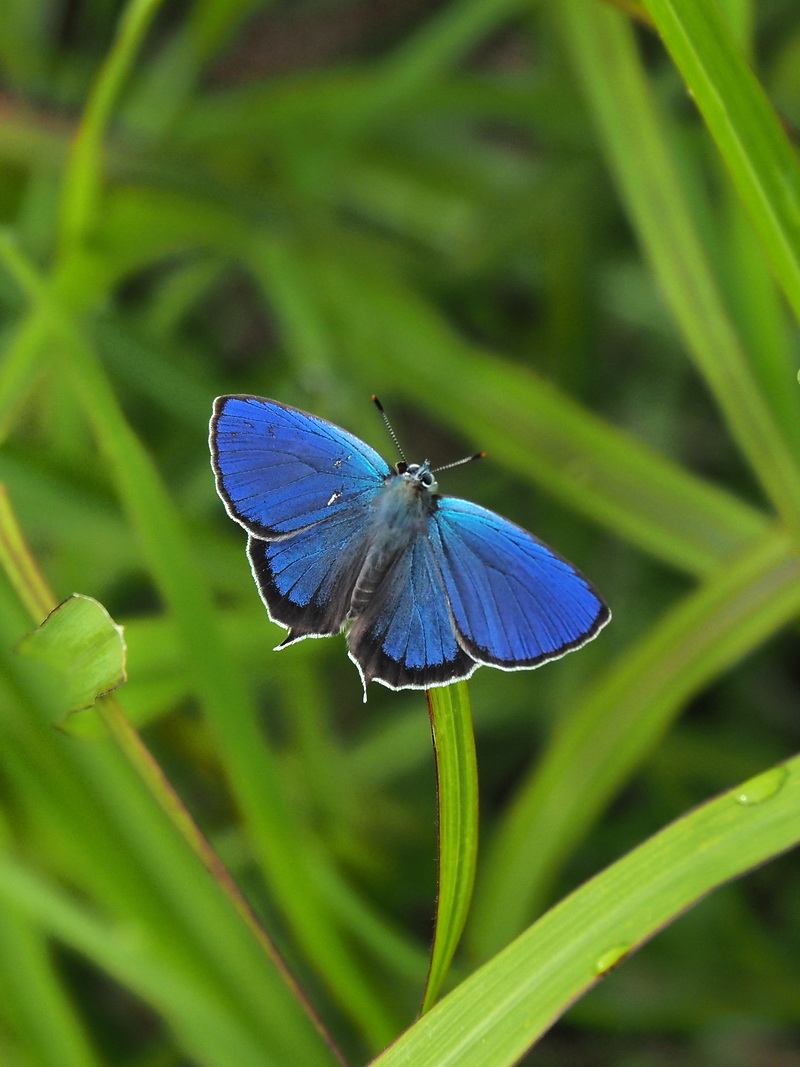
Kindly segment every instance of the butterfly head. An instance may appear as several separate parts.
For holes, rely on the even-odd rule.
[[[409,482],[414,482],[432,494],[436,493],[438,489],[438,485],[431,469],[429,461],[425,460],[422,464],[408,464],[404,461],[399,462],[396,467],[397,473]]]

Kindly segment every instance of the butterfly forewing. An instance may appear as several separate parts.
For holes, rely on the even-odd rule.
[[[218,491],[232,517],[242,524],[254,536],[269,539],[285,536],[307,526],[332,519],[339,511],[368,506],[370,497],[379,491],[390,469],[377,452],[353,435],[320,418],[274,401],[245,395],[221,397],[215,401],[210,440]]]

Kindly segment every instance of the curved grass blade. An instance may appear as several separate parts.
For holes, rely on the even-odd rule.
[[[475,749],[467,683],[463,682],[427,691],[427,696],[436,761],[439,828],[439,871],[436,925],[428,978],[422,1006],[423,1013],[430,1009],[438,996],[462,934],[471,900],[476,868],[478,840],[478,782]]]
[[[522,1056],[571,1004],[613,967],[710,892],[800,843],[800,755],[715,798],[672,823],[560,902],[498,955],[474,973],[373,1061],[373,1067],[507,1067]]]
[[[598,521],[645,551],[677,568],[699,575],[714,569],[729,553],[737,551],[767,527],[767,517],[736,497],[686,471],[644,444],[601,420],[532,370],[466,344],[431,304],[373,263],[343,266],[322,244],[301,256],[287,244],[274,243],[258,257],[257,267],[293,342],[309,361],[335,344],[349,362],[348,371],[357,377],[365,364],[386,387],[453,427],[524,478],[537,483],[569,507]],[[341,322],[328,333],[317,311],[317,291],[337,293]],[[404,361],[409,351],[425,353],[414,375],[405,374]],[[347,298],[352,290],[365,294],[363,304]]]
[[[84,111],[69,161],[65,179],[60,221],[62,250],[82,240],[91,223],[96,204],[101,177],[101,156],[102,140],[123,83],[131,68],[146,32],[162,0],[130,0],[119,21],[116,38],[108,53],[92,88],[88,103]]]
[[[605,5],[566,0],[558,9],[566,40],[602,137],[604,149],[639,239],[698,368],[711,388],[738,444],[777,510],[795,527],[800,523],[800,473],[791,443],[783,435],[778,419],[767,404],[738,332],[727,309],[713,265],[701,239],[699,224],[691,209],[687,185],[676,164],[664,122],[642,67],[628,20]],[[784,180],[791,186],[796,165],[793,160]],[[720,100],[726,100],[730,85],[720,82]],[[787,243],[793,240],[787,219],[782,232]],[[800,199],[800,176],[796,192]]]
[[[203,1067],[227,1067],[232,1063],[264,1063],[264,1048],[242,1024],[234,1010],[211,994],[205,984],[175,966],[170,966],[146,938],[134,936],[125,926],[101,919],[83,903],[78,903],[61,887],[52,884],[10,856],[0,855],[0,894],[6,906],[11,905],[48,934],[78,952],[134,991],[163,1015],[175,1029],[184,1046]]]
[[[319,1016],[239,888],[203,834],[168,779],[110,692],[124,681],[126,648],[121,628],[115,624],[103,606],[91,598],[76,594],[51,609],[44,623],[17,643],[16,650],[34,656],[64,676],[64,686],[72,711],[84,707],[83,695],[91,696],[91,702],[103,695],[96,708],[103,730],[113,737],[157,802],[220,887],[283,982],[311,1020],[338,1063],[346,1062],[326,1031]],[[4,487],[0,483],[0,561],[12,586],[35,619],[56,600],[39,568],[13,512]],[[76,655],[76,630],[91,640],[78,642]],[[82,672],[75,672],[76,660],[87,668]],[[77,687],[82,699],[76,702],[73,694]],[[83,653],[96,653],[99,647],[104,654],[100,656]],[[63,692],[55,705],[63,704]]]
[[[99,1052],[94,1049],[70,990],[63,981],[49,938],[33,918],[14,905],[13,901],[6,900],[0,910],[0,993],[5,1020],[14,1020],[15,1051],[9,1046],[6,1029],[0,1039],[0,1055],[5,1063],[34,1064],[38,1067],[105,1067]]]
[[[738,46],[729,25],[711,0],[644,0],[653,21],[691,93],[713,137],[742,200],[749,213],[777,278],[796,314],[800,318],[800,164],[775,111]]]

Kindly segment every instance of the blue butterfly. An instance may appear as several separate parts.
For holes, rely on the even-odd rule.
[[[218,491],[230,516],[246,529],[251,569],[271,620],[289,630],[279,649],[304,638],[333,635],[346,628],[349,655],[359,670],[364,688],[373,680],[393,689],[425,689],[467,678],[482,664],[509,670],[535,667],[591,641],[610,618],[610,611],[580,572],[527,531],[477,504],[439,494],[431,465],[398,463],[394,470],[369,446],[350,433],[321,418],[272,400],[244,394],[216,398],[210,429],[210,444]]]

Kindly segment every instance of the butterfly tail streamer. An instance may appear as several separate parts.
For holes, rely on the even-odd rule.
[[[478,775],[468,687],[463,680],[451,685],[428,690],[427,697],[436,764],[439,853],[438,889],[434,939],[421,1013],[427,1012],[438,998],[463,932],[471,901],[476,871],[478,840]]]

